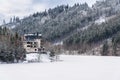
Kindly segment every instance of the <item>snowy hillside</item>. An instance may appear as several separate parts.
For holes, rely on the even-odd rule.
[[[69,56],[61,55],[60,59],[64,61],[60,62],[44,63],[32,63],[26,64],[28,63],[18,64],[1,64],[0,67],[0,80],[120,80],[120,75],[119,77],[120,71],[120,58],[118,57],[106,57],[86,56]]]

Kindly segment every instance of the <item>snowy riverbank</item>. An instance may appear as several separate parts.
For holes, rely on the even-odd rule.
[[[0,64],[0,79],[3,80],[120,80],[120,75],[119,77],[120,71],[120,57],[104,57],[98,56],[100,57],[94,56],[76,56],[62,55],[61,54],[60,59],[64,61],[59,62],[55,62],[35,63],[28,63],[10,64]]]

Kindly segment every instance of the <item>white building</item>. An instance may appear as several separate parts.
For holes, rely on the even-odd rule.
[[[42,35],[37,33],[33,34],[25,34],[24,37],[23,46],[25,49],[27,53],[37,53],[42,50]]]

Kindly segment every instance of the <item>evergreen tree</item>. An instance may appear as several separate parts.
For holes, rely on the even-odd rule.
[[[3,19],[3,25],[7,24],[6,23],[5,19],[4,21]]]
[[[13,22],[12,18],[10,18],[10,22],[8,23],[12,23]]]
[[[15,34],[9,33],[9,29],[5,28],[2,29],[1,27],[0,31],[4,32],[1,34],[0,35],[0,61],[3,62],[12,63],[16,60],[18,61],[16,62],[23,61],[25,58],[25,53],[26,53],[23,47],[22,42],[20,35],[18,35],[17,31]]]
[[[107,56],[109,52],[108,50],[109,46],[108,45],[108,41],[105,41],[102,48],[101,55],[103,56]]]

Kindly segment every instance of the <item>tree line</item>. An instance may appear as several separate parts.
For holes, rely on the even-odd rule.
[[[16,33],[12,33],[10,30],[5,27],[4,28],[0,27],[0,61],[3,62],[11,63],[16,62],[23,61],[25,58],[25,53],[26,53],[23,47],[22,42],[22,37],[20,36],[19,35],[16,31]]]

